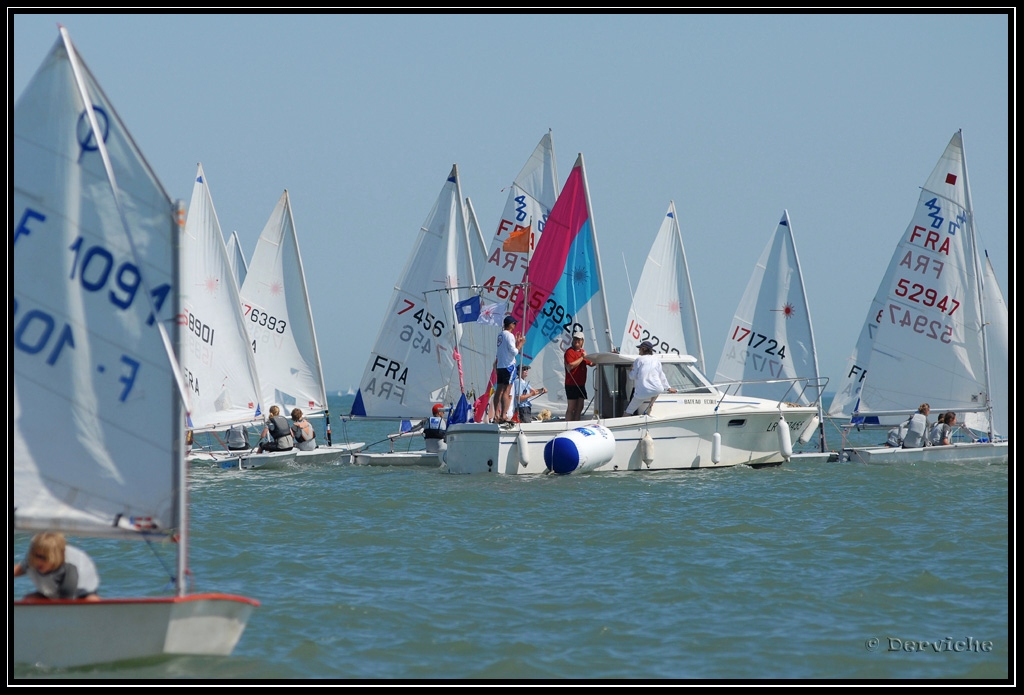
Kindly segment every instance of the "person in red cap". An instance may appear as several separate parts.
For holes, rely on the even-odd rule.
[[[425,443],[426,452],[435,453],[440,450],[440,443],[445,439],[446,433],[446,424],[444,418],[444,406],[440,403],[436,403],[432,409],[432,415],[424,424],[423,430]]]

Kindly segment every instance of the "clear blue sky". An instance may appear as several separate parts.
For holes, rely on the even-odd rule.
[[[171,196],[188,201],[198,161],[203,163],[222,227],[238,232],[248,256],[283,189],[290,191],[328,390],[357,386],[399,272],[453,162],[489,241],[505,204],[505,191],[543,134],[551,128],[563,182],[579,152],[585,157],[615,339],[619,336],[631,300],[625,273],[634,284],[670,200],[677,205],[710,372],[714,372],[730,322],[755,263],[785,208],[790,213],[806,284],[822,372],[836,384],[891,255],[914,210],[920,189],[956,129],[963,129],[978,230],[1007,299],[1009,219],[1010,35],[1016,19],[1006,14],[528,15],[252,15],[10,14],[9,94],[17,98],[64,26]]]

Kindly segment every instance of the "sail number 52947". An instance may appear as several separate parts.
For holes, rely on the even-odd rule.
[[[919,314],[913,314],[908,310],[894,304],[889,304],[889,313],[892,324],[910,328],[915,332],[948,344],[952,342],[952,326],[943,324],[936,320],[931,320],[926,316]]]

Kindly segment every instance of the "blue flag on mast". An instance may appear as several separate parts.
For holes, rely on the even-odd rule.
[[[468,299],[455,303],[455,311],[458,323],[476,322],[480,316],[481,306],[481,297],[477,294]]]

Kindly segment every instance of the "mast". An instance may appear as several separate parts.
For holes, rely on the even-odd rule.
[[[177,560],[175,590],[177,596],[182,597],[187,594],[189,531],[188,492],[188,461],[185,455],[185,429],[179,425],[184,419],[182,411],[184,402],[177,398],[172,409],[174,422],[179,424],[175,429],[176,492],[176,503],[178,507],[179,524],[176,553]],[[183,201],[176,201],[175,231],[173,239],[181,239],[186,213]],[[180,288],[178,282],[173,282],[170,296],[175,317],[181,312]],[[172,246],[173,260],[173,278],[180,278],[180,245],[175,242]],[[172,321],[173,340],[175,345],[180,345],[180,337],[181,325],[176,321]]]
[[[584,190],[587,203],[591,237],[594,248],[595,259],[600,285],[600,308],[603,309],[605,346],[604,351],[610,352],[613,346],[610,331],[611,324],[605,294],[605,285],[600,257],[591,197],[582,153],[578,153]]]
[[[988,350],[987,329],[987,322],[985,316],[985,303],[983,293],[983,286],[984,278],[981,268],[977,245],[977,238],[972,201],[970,191],[968,171],[966,156],[966,149],[963,141],[962,128],[958,132],[960,136],[961,154],[963,161],[963,167],[965,198],[971,240],[972,262],[976,275],[976,291],[979,308],[980,325],[982,341],[982,355],[984,368],[986,393],[985,393],[988,422],[988,437],[991,442],[994,438],[994,419],[992,409],[992,392]]]

